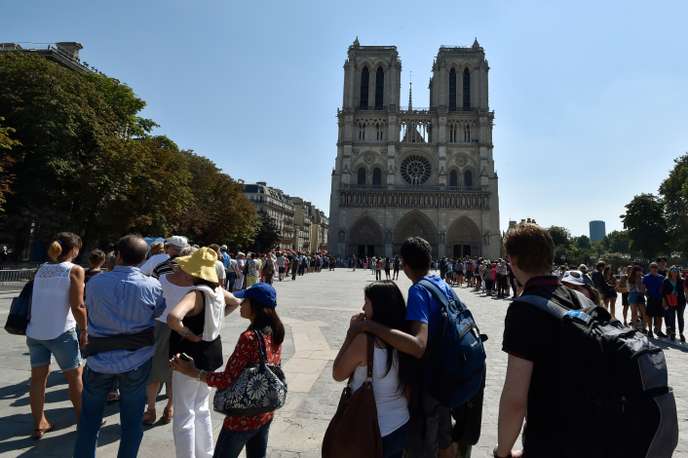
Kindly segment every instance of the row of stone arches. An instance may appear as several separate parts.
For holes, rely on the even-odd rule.
[[[433,248],[433,256],[451,256],[456,257],[469,255],[473,256],[481,254],[481,237],[479,228],[469,217],[463,216],[454,220],[445,234],[440,235],[434,224],[429,217],[419,210],[412,210],[399,219],[393,229],[385,232],[380,224],[373,218],[367,215],[360,218],[350,227],[347,243],[349,254],[354,254],[362,256],[386,255],[385,245],[391,245],[393,254],[398,254],[402,243],[408,238],[414,236],[420,236],[427,240]],[[440,252],[439,248],[440,242],[444,243],[444,252]]]

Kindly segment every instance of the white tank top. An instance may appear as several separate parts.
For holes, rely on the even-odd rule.
[[[387,364],[387,350],[376,346],[374,350],[373,371],[373,389],[376,403],[379,427],[382,437],[389,435],[408,422],[410,417],[407,400],[399,386],[399,376],[398,355],[395,349],[393,353],[394,360],[389,372],[385,375]],[[352,391],[358,390],[367,378],[367,366],[358,366],[354,373],[351,384]]]
[[[196,286],[194,289],[203,293],[205,297],[204,316],[204,326],[202,340],[209,342],[214,341],[220,334],[224,318],[225,302],[223,289],[219,287],[214,290],[207,286]]]
[[[76,323],[71,310],[69,301],[70,281],[70,272],[74,264],[69,261],[56,264],[46,263],[39,268],[35,276],[32,296],[31,313],[31,318],[26,331],[26,336],[39,340],[51,340],[76,327]]]

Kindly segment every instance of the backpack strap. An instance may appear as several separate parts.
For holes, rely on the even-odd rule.
[[[442,306],[446,309],[449,307],[449,299],[444,291],[439,288],[432,282],[424,278],[417,283],[430,292],[433,297],[439,301]],[[455,304],[458,309],[461,310],[465,308],[463,304],[458,297],[453,289],[451,289],[451,293]]]
[[[520,296],[515,301],[529,304],[546,313],[560,319],[569,313],[571,309],[544,297],[531,294]],[[583,294],[574,290],[568,290],[574,293],[575,298],[578,300],[582,312],[587,312],[594,308],[595,304]]]

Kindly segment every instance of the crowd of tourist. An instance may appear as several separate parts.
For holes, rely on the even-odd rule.
[[[306,254],[290,250],[275,250],[265,253],[230,253],[226,245],[193,246],[182,235],[149,244],[136,234],[122,237],[109,252],[94,250],[87,255],[89,269],[75,264],[82,247],[77,234],[59,233],[48,249],[49,261],[39,268],[33,281],[31,320],[26,331],[31,367],[30,405],[34,421],[33,438],[39,439],[54,428],[44,411],[46,383],[52,355],[65,375],[78,424],[74,457],[94,457],[106,401],[119,401],[121,432],[118,457],[136,457],[146,425],[172,422],[177,457],[237,457],[244,448],[248,458],[265,457],[274,411],[226,416],[217,443],[213,443],[211,388],[226,389],[238,380],[244,370],[265,362],[279,367],[285,330],[277,312],[277,295],[271,284],[336,267],[338,260],[323,253]],[[507,373],[500,403],[495,457],[522,457],[523,451],[512,450],[524,422],[528,423],[524,435],[525,457],[582,456],[563,453],[565,413],[558,409],[560,380],[554,364],[561,346],[555,321],[534,308],[524,307],[521,297],[542,296],[572,310],[589,310],[588,306],[601,306],[615,319],[617,296],[621,296],[623,326],[632,326],[648,335],[685,341],[683,317],[688,289],[685,272],[661,258],[647,267],[635,262],[615,273],[601,260],[590,273],[586,265],[553,267],[553,245],[546,231],[533,224],[524,224],[509,232],[505,241],[506,257],[494,260],[473,257],[432,259],[432,247],[423,238],[413,237],[404,242],[397,257],[351,257],[349,267],[370,269],[376,280],[364,288],[362,313],[355,315],[333,365],[334,380],[349,380],[349,389],[355,392],[370,382],[374,395],[382,457],[470,456],[471,443],[457,437],[457,412],[434,388],[438,383],[436,365],[447,321],[446,302],[461,303],[453,288],[466,288],[496,299],[512,299],[505,321],[503,350],[509,354]],[[225,363],[221,335],[224,318],[238,308],[249,324]],[[402,270],[412,283],[406,301],[395,281]],[[155,400],[164,385],[168,398],[159,419]]]
[[[276,311],[276,292],[269,283],[271,255],[241,257],[234,265],[241,266],[233,279],[229,274],[234,266],[225,246],[193,247],[183,236],[174,236],[150,246],[138,235],[127,235],[120,239],[109,254],[95,249],[87,256],[90,266],[87,270],[74,263],[81,250],[81,239],[73,233],[59,233],[48,249],[50,261],[39,268],[32,283],[32,315],[26,332],[32,370],[30,396],[34,425],[33,438],[40,439],[54,428],[44,412],[46,382],[52,355],[67,379],[78,425],[73,457],[94,457],[105,405],[108,400],[119,401],[121,432],[118,457],[137,457],[145,426],[156,422],[156,398],[162,384],[167,386],[167,403],[159,422],[172,423],[177,457],[236,457],[245,446],[250,456],[265,456],[272,413],[226,416],[218,443],[214,445],[210,411],[211,387],[220,388],[230,386],[246,368],[261,361],[256,338],[260,337],[270,362],[280,364],[284,328]],[[241,316],[250,322],[222,371],[224,356],[220,334],[224,318],[239,307]],[[293,255],[293,266],[303,265],[302,275],[310,269],[307,258]],[[316,255],[314,269],[321,269]]]

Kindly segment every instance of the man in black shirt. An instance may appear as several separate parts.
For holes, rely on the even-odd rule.
[[[494,457],[519,457],[523,454],[529,458],[547,457],[554,458],[566,447],[567,441],[579,439],[561,437],[560,428],[562,416],[567,413],[558,411],[559,385],[558,361],[560,349],[558,319],[528,304],[519,302],[517,297],[507,311],[503,341],[503,351],[509,354],[506,378],[500,401],[498,427],[498,444],[494,451]],[[505,244],[513,274],[523,287],[523,294],[542,296],[570,308],[579,308],[577,301],[552,273],[553,253],[553,242],[548,232],[534,224],[521,224],[507,233]],[[524,451],[512,451],[524,421],[527,420],[523,441]]]

